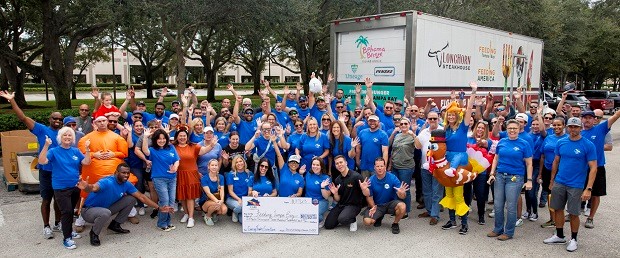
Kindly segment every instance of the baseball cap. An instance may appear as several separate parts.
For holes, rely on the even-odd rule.
[[[588,116],[596,117],[595,113],[592,111],[585,111],[581,113],[581,117],[584,117],[590,115]]]
[[[144,102],[145,101],[139,101],[137,104],[137,106],[146,106]]]
[[[63,124],[66,125],[69,123],[77,123],[77,122],[74,117],[70,116],[68,116],[63,119]]]
[[[582,126],[582,123],[580,119],[576,117],[573,117],[568,119],[567,126]]]
[[[397,105],[401,105],[402,107],[403,103],[401,100],[396,100],[394,103]]]
[[[137,115],[141,116],[142,118],[143,116],[143,112],[139,110],[136,110],[132,112],[132,116]]]
[[[291,107],[288,113],[290,115],[294,114],[298,114],[298,112],[296,108],[292,107],[292,109]]]
[[[307,101],[307,97],[305,96],[300,96],[299,99],[299,101]]]
[[[302,156],[296,155],[293,155],[289,156],[288,162],[295,162],[300,163],[301,157]]]
[[[171,114],[169,117],[169,119],[173,119],[174,118],[179,119],[179,116],[176,114]]]
[[[180,102],[177,100],[173,100],[171,103],[171,105],[175,105],[176,104],[180,105]]]
[[[317,99],[317,101],[325,101],[325,98],[322,96],[318,96]]]
[[[205,133],[209,131],[211,132],[215,132],[214,131],[213,127],[209,126],[207,126],[203,129],[203,133]]]
[[[528,114],[522,113],[518,113],[515,117],[515,119],[519,119],[523,120],[527,123],[529,120],[528,116],[526,115]]]
[[[379,120],[378,116],[374,115],[370,115],[372,116],[369,116],[368,120],[374,120],[379,121]]]

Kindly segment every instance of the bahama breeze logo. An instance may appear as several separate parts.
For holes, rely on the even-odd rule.
[[[436,59],[438,67],[442,69],[455,70],[464,70],[466,71],[471,70],[471,56],[462,54],[455,53],[451,53],[445,50],[449,48],[449,41],[443,48],[434,51],[430,50],[428,52],[428,57]]]
[[[360,49],[359,50],[360,54],[360,58],[363,63],[380,63],[386,50],[384,47],[375,47],[369,43],[368,38],[361,35],[355,40],[356,48]]]

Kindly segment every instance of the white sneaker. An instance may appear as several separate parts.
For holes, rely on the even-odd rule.
[[[518,219],[515,225],[517,227],[519,227],[523,225],[523,219]]]
[[[181,223],[185,223],[187,222],[189,218],[188,214],[184,214],[184,216],[182,217],[180,221]]]
[[[43,234],[44,234],[44,238],[46,239],[50,239],[54,238],[54,235],[52,229],[48,226],[46,227],[44,227]]]
[[[195,222],[193,218],[189,218],[187,221],[187,228],[191,228],[194,227],[194,222]]]
[[[62,230],[61,222],[59,222],[59,223],[53,226],[51,227],[53,228],[51,228],[53,232],[61,232]]]
[[[319,221],[318,226],[319,228],[323,228],[324,226],[325,221],[324,220],[320,222]]]
[[[564,244],[566,243],[566,239],[565,238],[561,238],[554,234],[553,236],[544,240],[543,239],[543,243],[548,244]]]
[[[590,208],[586,208],[584,211],[584,216],[589,217],[590,215],[591,208],[590,210]]]
[[[215,224],[218,220],[218,215],[217,214],[213,214],[213,215],[212,219]]]
[[[75,226],[81,226],[83,227],[86,223],[86,222],[83,218],[81,214],[75,221]]]
[[[71,239],[80,239],[82,236],[76,232],[74,230],[71,235]]]
[[[531,221],[537,221],[538,219],[538,214],[530,214],[529,219]]]
[[[355,222],[351,223],[350,226],[350,231],[353,232],[357,231],[357,220],[356,218]]]
[[[206,225],[211,226],[215,225],[214,224],[213,220],[205,215],[204,218]]]
[[[232,222],[237,223],[238,221],[238,214],[234,212],[232,214]]]
[[[132,209],[129,214],[128,217],[135,217],[138,213],[136,207],[132,207]]]
[[[138,211],[138,213],[140,216],[144,216],[145,214],[145,209],[144,207],[140,207]]]
[[[526,220],[524,219],[529,219],[530,215],[530,213],[526,211],[527,212],[523,212],[521,218],[521,219]]]
[[[70,238],[66,238],[68,239],[63,240],[63,245],[66,249],[70,249],[71,250],[76,248],[78,246],[76,246],[74,241]]]
[[[490,218],[494,218],[495,216],[495,214],[494,209],[492,210],[491,211],[488,215]]]
[[[566,248],[567,251],[572,252],[577,250],[578,246],[577,240],[573,239],[571,239],[568,244]]]

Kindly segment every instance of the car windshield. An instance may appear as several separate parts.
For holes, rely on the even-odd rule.
[[[597,99],[606,98],[608,97],[607,94],[609,92],[605,91],[587,91],[586,90],[585,95],[587,98],[592,98]]]

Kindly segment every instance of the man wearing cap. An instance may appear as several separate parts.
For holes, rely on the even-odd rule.
[[[612,126],[618,119],[620,116],[620,112],[614,113],[610,118],[595,125],[596,119],[596,115],[591,111],[585,111],[581,113],[581,120],[583,124],[583,129],[581,132],[581,136],[591,141],[595,146],[597,158],[597,172],[591,192],[592,196],[591,201],[591,208],[590,213],[586,221],[585,226],[587,228],[594,228],[593,220],[600,203],[600,197],[606,195],[606,170],[605,165],[606,163],[604,150],[605,146],[605,136],[609,133]]]
[[[396,100],[394,103],[394,112],[397,113],[402,113],[403,105],[403,101],[401,100]]]
[[[382,129],[386,131],[392,131],[395,127],[394,120],[393,122],[392,116],[394,113],[394,104],[390,101],[386,101],[382,111],[378,109],[374,102],[374,98],[373,94],[372,87],[374,83],[370,78],[366,78],[365,81],[367,96],[369,100],[368,105],[371,109],[371,111],[379,117],[379,119],[384,126]]]
[[[554,218],[556,229],[556,233],[551,237],[542,241],[546,244],[564,244],[567,242],[564,236],[563,228],[565,220],[564,215],[565,206],[570,216],[571,238],[565,250],[571,252],[577,250],[577,236],[580,223],[579,219],[581,202],[590,199],[593,191],[594,182],[597,175],[597,154],[594,144],[581,135],[582,122],[579,118],[573,117],[567,121],[569,137],[561,139],[557,142],[555,149],[555,156],[552,167],[552,172],[550,184],[551,192],[550,208],[555,210]],[[584,184],[586,187],[585,191],[583,188]]]
[[[239,106],[242,101],[242,96],[237,96],[233,109],[233,120],[237,126],[237,130],[239,133],[240,143],[247,143],[257,129],[257,122],[253,118],[254,114],[254,110],[250,107],[244,107],[240,116],[239,111]]]
[[[314,97],[314,94],[310,94],[308,99],[310,111],[310,115],[320,122],[322,117],[327,111],[327,104],[324,97],[322,96]]]
[[[515,117],[515,119],[519,122],[520,128],[518,138],[526,140],[529,143],[533,151],[534,145],[534,143],[532,138],[529,133],[524,130],[525,126],[528,122],[528,116],[524,113],[518,113]],[[493,126],[492,133],[493,137],[499,137],[500,139],[508,137],[507,136],[507,132],[505,131],[500,132],[501,126],[501,125],[505,120],[504,116],[500,116],[499,118],[498,116],[498,123],[497,123]]]
[[[298,109],[297,109],[299,116],[301,119],[305,119],[310,113],[310,108],[308,108],[308,97],[304,96],[300,96],[298,102]]]
[[[75,147],[77,147],[77,142],[85,135],[83,132],[76,130],[77,126],[77,123],[74,117],[70,116],[68,116],[63,119],[63,123],[64,125],[73,129],[75,133],[75,140],[72,146]]]
[[[384,160],[388,160],[388,153],[389,139],[386,133],[379,128],[379,118],[375,115],[371,115],[368,119],[369,128],[362,130],[358,135],[360,144],[356,146],[356,161],[359,165],[363,178],[369,178],[374,172],[374,160],[381,156]]]
[[[171,103],[171,110],[166,110],[165,112],[165,116],[170,117],[170,115],[175,114],[177,114],[182,111],[182,109],[180,101],[176,100],[173,100]]]
[[[57,141],[58,130],[63,126],[63,117],[61,113],[57,112],[52,112],[49,117],[49,127],[35,121],[31,118],[26,116],[14,100],[15,94],[4,91],[0,91],[0,96],[5,98],[10,103],[13,110],[16,114],[19,120],[26,125],[26,128],[37,137],[38,144],[40,153],[46,142],[46,138],[50,138],[53,142],[49,147],[50,149],[58,146]],[[50,213],[50,208],[54,195],[54,191],[52,185],[52,168],[51,164],[46,164],[44,165],[38,165],[39,171],[39,178],[40,194],[42,198],[41,207],[41,213],[44,226],[43,234],[45,239],[50,239],[54,237],[53,231],[60,231],[60,227],[59,223],[61,218],[60,210],[57,203],[54,201],[55,223],[52,230],[49,223]]]

